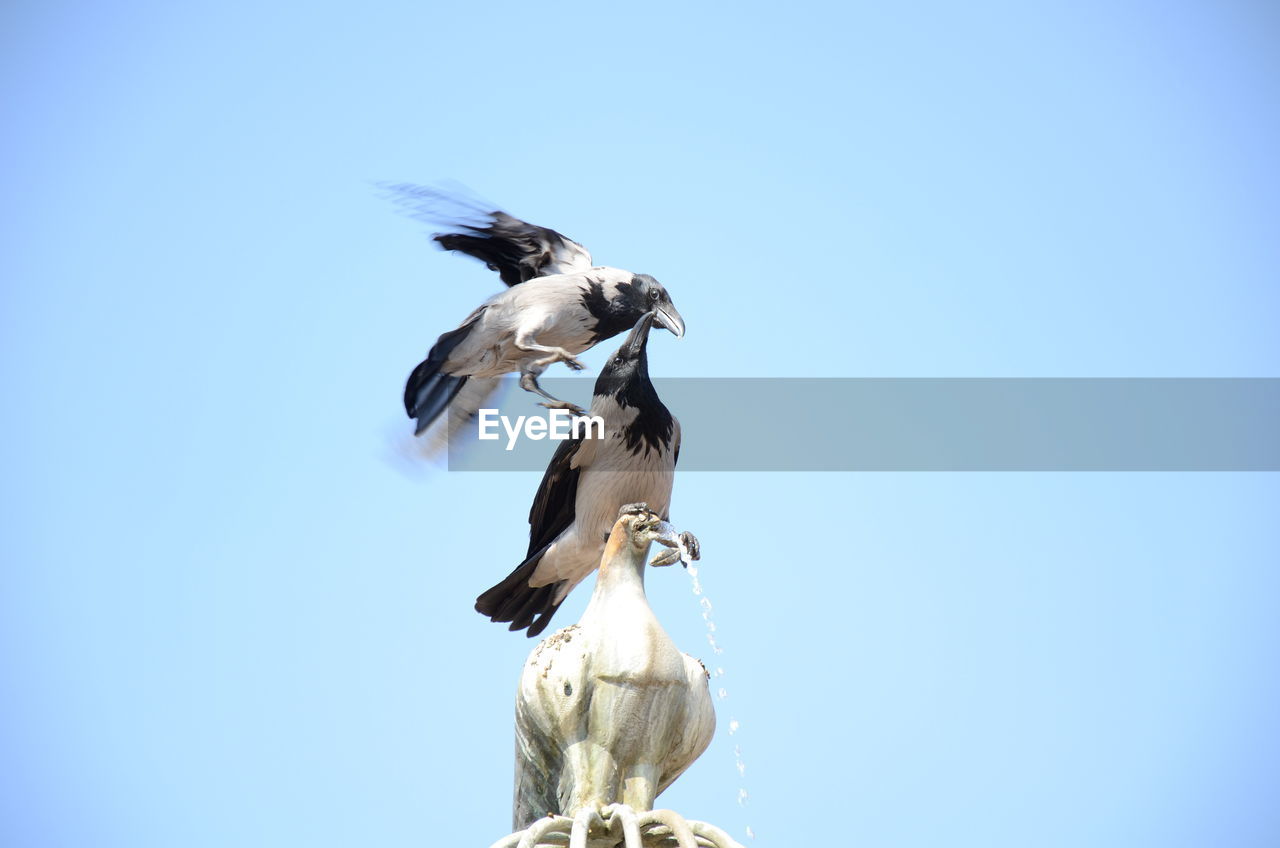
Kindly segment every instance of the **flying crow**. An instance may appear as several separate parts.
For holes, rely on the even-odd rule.
[[[598,566],[610,531],[622,506],[642,501],[663,520],[667,520],[680,441],[680,425],[659,399],[648,373],[646,346],[654,313],[644,315],[597,378],[589,414],[604,419],[604,438],[579,437],[561,442],[541,482],[530,512],[530,541],[526,558],[509,576],[477,598],[476,610],[498,622],[511,622],[510,630],[528,629],[530,638],[541,633],[569,592]],[[697,539],[686,533],[691,557],[698,557]]]
[[[449,223],[454,231],[433,236],[443,249],[465,253],[486,263],[509,288],[486,301],[454,329],[441,335],[425,360],[414,369],[407,382],[404,398],[407,415],[417,420],[415,434],[422,434],[459,394],[468,380],[484,381],[461,399],[463,416],[471,416],[504,373],[520,372],[520,386],[545,398],[544,406],[582,412],[575,406],[552,397],[538,385],[537,378],[548,366],[561,361],[576,371],[584,366],[574,357],[598,343],[632,328],[642,315],[653,311],[658,322],[680,338],[685,324],[664,287],[652,276],[594,264],[587,249],[556,231],[527,223],[498,210],[489,210],[434,189],[402,184],[388,187],[419,219]],[[452,207],[456,214],[442,214],[441,206]]]

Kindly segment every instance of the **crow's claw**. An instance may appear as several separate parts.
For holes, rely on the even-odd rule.
[[[667,549],[663,551],[650,560],[649,566],[660,567],[669,566],[677,562],[681,561],[679,549]]]
[[[588,414],[584,409],[577,405],[566,401],[557,400],[553,401],[541,402],[538,404],[548,409],[559,409],[568,411],[577,417],[584,417]]]

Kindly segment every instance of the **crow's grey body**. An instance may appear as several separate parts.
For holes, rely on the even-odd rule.
[[[607,300],[618,299],[621,284],[630,285],[635,275],[630,272],[608,267],[592,267],[585,271],[536,278],[495,295],[472,315],[477,319],[465,339],[450,352],[441,369],[445,374],[488,377],[514,372],[541,374],[550,363],[538,364],[549,356],[543,349],[521,349],[520,344],[542,348],[561,348],[575,355],[586,351],[599,341],[622,331],[610,325],[607,315],[597,316],[583,305],[595,289]]]
[[[659,399],[648,376],[645,347],[651,317],[645,317],[598,377],[589,415],[604,418],[604,438],[580,438],[561,442],[544,476],[530,512],[530,542],[525,561],[504,580],[477,598],[476,609],[496,621],[511,622],[511,630],[527,628],[529,637],[540,633],[571,590],[598,567],[608,534],[622,506],[641,502],[667,520],[680,442],[680,425]]]
[[[590,414],[602,416],[606,423],[605,439],[584,440],[570,462],[579,472],[574,511],[574,522],[550,544],[529,580],[531,587],[557,583],[553,603],[559,605],[570,591],[598,566],[604,543],[621,507],[625,504],[643,502],[664,519],[668,519],[674,478],[675,458],[679,448],[680,431],[678,422],[673,416],[671,441],[655,449],[634,452],[626,444],[628,426],[636,418],[637,410],[618,407],[613,398],[605,398],[599,403],[593,402]]]

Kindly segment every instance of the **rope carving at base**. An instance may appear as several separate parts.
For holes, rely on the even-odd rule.
[[[707,823],[687,820],[671,810],[636,811],[624,804],[611,804],[599,810],[587,807],[573,817],[554,815],[540,819],[524,830],[510,835],[494,843],[491,848],[633,848],[743,848],[721,829]]]

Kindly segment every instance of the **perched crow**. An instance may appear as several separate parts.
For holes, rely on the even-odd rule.
[[[511,622],[510,630],[528,629],[528,637],[540,634],[570,591],[599,566],[607,537],[623,506],[641,501],[667,521],[680,440],[680,425],[659,399],[648,373],[646,346],[654,313],[644,315],[597,379],[589,414],[604,419],[604,438],[579,437],[561,442],[538,488],[530,513],[530,541],[526,559],[508,577],[478,597],[475,609],[497,622]],[[690,554],[697,559],[697,539],[686,533]]]
[[[551,364],[562,361],[576,371],[583,367],[574,356],[634,326],[641,316],[653,311],[658,322],[680,338],[685,325],[665,289],[651,276],[603,266],[594,266],[587,249],[555,231],[527,223],[498,210],[488,210],[434,189],[401,184],[387,187],[420,218],[434,222],[448,221],[456,231],[433,236],[444,249],[463,252],[486,263],[510,288],[486,301],[455,329],[441,335],[425,360],[414,369],[407,382],[404,398],[407,414],[416,420],[416,435],[426,430],[460,393],[469,379],[484,382],[459,399],[466,417],[479,407],[503,373],[520,372],[520,387],[546,398],[545,406],[582,412],[575,406],[550,396],[538,385],[537,378]],[[442,205],[459,211],[451,215],[441,211]]]

